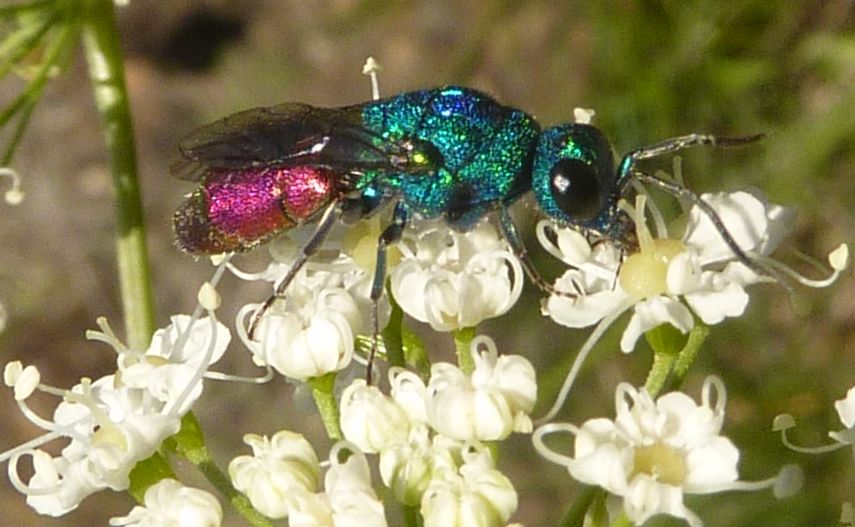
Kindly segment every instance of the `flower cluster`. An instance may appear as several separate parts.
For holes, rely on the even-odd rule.
[[[103,319],[99,321],[103,332],[89,332],[89,338],[109,343],[116,350],[118,368],[115,373],[93,381],[85,378],[70,390],[62,390],[41,384],[39,371],[33,366],[24,366],[18,361],[8,363],[3,374],[5,383],[14,389],[15,397],[25,417],[47,432],[44,436],[2,455],[2,459],[9,459],[12,484],[27,497],[27,503],[41,514],[58,516],[75,509],[84,498],[102,489],[125,490],[129,485],[129,474],[137,462],[150,457],[165,439],[179,431],[181,418],[202,393],[202,377],[207,368],[221,357],[230,340],[228,329],[211,317],[193,322],[189,316],[173,316],[170,326],[156,332],[148,349],[143,351],[128,348],[117,339]],[[51,420],[40,417],[25,402],[36,389],[63,397]],[[31,456],[35,473],[26,484],[18,477],[17,466],[22,456]],[[69,442],[58,457],[52,456],[37,446],[59,438],[68,438]]]
[[[494,225],[484,220],[471,232],[461,233],[453,230],[443,223],[435,221],[422,225],[416,225],[406,230],[402,241],[398,246],[403,258],[391,273],[391,289],[393,295],[405,313],[419,321],[427,323],[436,331],[448,331],[475,326],[484,320],[504,314],[515,304],[520,295],[524,279],[520,263],[510,251]]]
[[[527,416],[533,407],[536,395],[535,371],[527,360],[519,356],[498,356],[492,341],[483,337],[473,340],[471,351],[476,365],[470,376],[449,363],[434,364],[427,386],[413,373],[398,369],[390,370],[391,395],[385,395],[376,387],[357,381],[346,389],[341,399],[341,424],[345,437],[367,453],[378,453],[382,480],[400,502],[410,506],[419,506],[427,525],[454,525],[465,517],[480,518],[474,525],[492,526],[505,524],[518,505],[516,494],[509,480],[495,468],[493,458],[480,442],[503,439],[513,432],[531,432],[531,422]]]
[[[303,527],[344,526],[386,527],[384,507],[371,486],[369,466],[363,453],[354,445],[344,441],[334,445],[330,452],[323,493],[319,491],[321,466],[313,448],[302,435],[284,430],[277,433],[271,438],[250,434],[244,437],[244,441],[253,449],[253,456],[238,456],[229,464],[229,474],[236,489],[247,495],[255,509],[271,519],[289,518],[289,525]]]
[[[127,516],[110,519],[110,527],[220,527],[223,516],[221,505],[211,494],[202,490],[184,486],[179,482],[169,477],[158,482],[147,489],[144,496],[144,506],[135,506]]]
[[[580,428],[570,424],[547,424],[535,431],[534,441],[541,455],[566,467],[572,477],[583,483],[600,486],[610,493],[623,498],[623,510],[628,519],[639,526],[654,515],[665,514],[685,519],[692,527],[700,527],[703,523],[683,502],[684,494],[703,494],[734,490],[754,490],[773,487],[776,497],[786,497],[800,488],[800,472],[793,466],[784,467],[778,476],[762,482],[750,483],[738,480],[737,465],[740,453],[729,439],[721,435],[726,397],[724,385],[717,377],[708,377],[704,384],[701,404],[697,404],[688,396],[679,392],[671,392],[655,400],[643,389],[639,390],[626,383],[619,385],[616,392],[616,416],[614,420],[599,418],[586,421]],[[555,453],[544,444],[544,436],[557,432],[569,433],[575,436],[573,457]]]
[[[543,221],[538,227],[538,238],[549,252],[572,267],[555,282],[555,288],[568,295],[553,294],[544,302],[543,313],[562,325],[575,328],[591,326],[605,320],[611,321],[627,309],[633,309],[633,314],[619,344],[624,352],[632,351],[638,338],[647,331],[662,324],[669,324],[684,333],[692,329],[696,317],[708,325],[718,324],[726,318],[741,316],[749,300],[744,287],[772,279],[745,264],[725,242],[721,233],[706,213],[696,206],[689,212],[687,224],[681,239],[669,238],[663,222],[658,222],[657,238],[647,230],[643,196],[639,196],[639,205],[630,212],[636,224],[639,250],[624,259],[621,249],[608,241],[591,245],[583,235],[572,229],[554,229],[554,237],[548,234],[549,224]],[[828,256],[834,273],[826,280],[812,281],[798,275],[767,257],[780,243],[792,222],[793,212],[747,192],[704,194],[702,199],[716,212],[726,230],[743,252],[766,269],[784,272],[805,285],[819,287],[831,284],[848,264],[848,249],[844,244]]]
[[[291,283],[285,298],[275,303],[260,320],[252,340],[248,336],[243,324],[247,316],[261,307],[257,304],[246,305],[238,314],[238,334],[252,353],[254,362],[258,365],[271,367],[286,377],[303,381],[347,368],[353,359],[356,335],[370,333],[371,303],[369,297],[372,275],[358,260],[341,249],[328,249],[308,262]],[[271,245],[272,261],[264,271],[254,274],[241,272],[233,266],[229,266],[237,276],[249,280],[262,280],[277,284],[287,273],[298,256],[299,246],[286,236]],[[380,306],[381,328],[385,325],[389,310],[388,302],[384,300]]]

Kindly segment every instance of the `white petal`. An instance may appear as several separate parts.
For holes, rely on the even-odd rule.
[[[705,272],[702,276],[703,287],[692,293],[688,293],[683,297],[695,313],[708,325],[719,324],[725,317],[737,317],[743,314],[750,298],[743,288],[739,283],[727,280],[717,273]],[[716,283],[716,274],[720,278],[722,283]]]
[[[740,248],[746,251],[754,251],[767,237],[768,222],[765,203],[747,192],[729,193],[705,194],[701,196],[718,214],[728,232]],[[697,250],[701,263],[705,264],[734,259],[734,253],[727,245],[707,215],[700,211],[696,206],[690,212],[689,221],[683,241]]]
[[[845,398],[835,402],[835,408],[842,423],[848,428],[852,428],[855,423],[855,386],[847,391]]]
[[[684,488],[688,493],[705,493],[705,486],[710,488],[709,492],[721,492],[723,484],[735,482],[738,478],[737,466],[739,459],[739,451],[731,441],[724,437],[718,436],[713,438],[703,446],[692,449],[686,457],[687,473]]]

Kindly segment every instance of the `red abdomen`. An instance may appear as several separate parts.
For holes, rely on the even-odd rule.
[[[301,166],[303,167],[277,168],[264,167],[236,170],[227,169],[212,171],[205,181],[177,210],[174,217],[174,224],[178,245],[184,250],[192,253],[215,254],[234,251],[247,251],[285,229],[304,222],[333,200],[338,198],[341,192],[336,183],[336,175],[324,168]]]

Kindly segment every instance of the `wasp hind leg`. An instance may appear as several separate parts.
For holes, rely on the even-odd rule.
[[[253,314],[249,324],[247,332],[250,340],[254,340],[255,334],[261,319],[277,300],[284,298],[290,284],[312,255],[316,253],[321,246],[341,214],[341,205],[335,201],[325,209],[317,226],[309,239],[302,248],[299,255],[286,274],[277,284],[272,295],[268,297],[265,301]]]
[[[573,293],[557,289],[545,279],[536,268],[529,255],[521,236],[515,225],[507,207],[500,208],[500,225],[504,236],[510,246],[511,250],[520,262],[524,271],[531,281],[542,291],[550,295],[569,297],[576,297],[577,295]]]
[[[379,301],[383,295],[387,272],[387,252],[388,246],[395,243],[401,239],[409,218],[409,212],[403,202],[397,202],[394,211],[392,221],[383,231],[378,239],[376,253],[376,262],[370,295],[371,305],[371,320],[372,342],[366,368],[366,381],[370,386],[372,382],[373,366],[378,344],[380,330],[379,325]]]

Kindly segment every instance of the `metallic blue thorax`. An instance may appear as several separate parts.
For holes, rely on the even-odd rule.
[[[489,210],[511,203],[531,188],[531,166],[540,129],[532,117],[521,111],[503,106],[484,94],[467,88],[447,87],[417,91],[365,104],[362,108],[363,126],[384,139],[395,141],[414,139],[431,143],[440,155],[436,170],[423,173],[398,173],[368,174],[367,192],[399,197],[407,211],[424,218],[443,217],[452,227],[462,230],[471,229]]]

